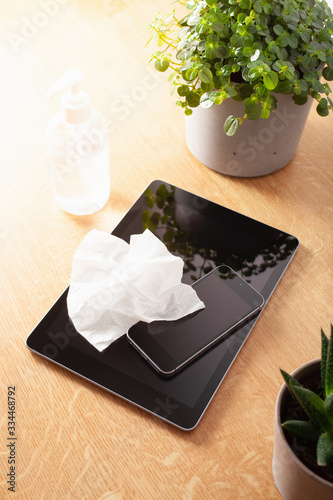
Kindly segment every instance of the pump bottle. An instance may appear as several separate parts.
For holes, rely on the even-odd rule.
[[[80,83],[83,77],[82,70],[72,70],[65,73],[49,90],[47,97],[53,97],[59,93],[68,90],[61,98],[61,111],[52,117],[48,125],[47,131],[53,192],[56,201],[61,208],[69,213],[77,215],[86,215],[96,212],[106,204],[110,194],[109,155],[109,139],[106,133],[102,117],[96,111],[91,110],[90,99],[86,93],[80,90]]]

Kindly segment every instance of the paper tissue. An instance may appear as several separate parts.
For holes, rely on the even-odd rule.
[[[156,236],[147,229],[141,234],[132,235],[129,244],[116,236],[94,229],[87,234],[74,255],[71,279],[67,301],[69,315],[77,331],[87,339],[93,346],[102,351],[139,321],[150,322],[160,320],[176,320],[205,307],[191,286],[181,283],[183,271],[183,262],[181,258],[173,256]]]

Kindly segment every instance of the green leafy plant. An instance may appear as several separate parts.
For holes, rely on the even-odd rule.
[[[321,333],[322,339],[321,374],[321,379],[323,394],[323,398],[312,391],[303,387],[297,380],[282,370],[281,371],[288,388],[291,394],[301,406],[310,420],[288,420],[282,424],[284,428],[309,441],[317,443],[317,464],[321,466],[325,466],[333,463],[333,325],[331,325],[331,335],[329,341],[322,329]]]
[[[317,101],[317,113],[325,117],[333,107],[333,102],[329,95],[331,90],[327,82],[322,84],[321,77],[328,81],[333,80],[333,14],[325,0],[178,0],[179,8],[190,12],[179,20],[175,9],[164,19],[158,13],[149,26],[151,36],[148,42],[155,40],[160,49],[151,56],[157,70],[161,72],[171,69],[170,80],[173,94],[176,90],[179,98],[177,104],[182,107],[187,115],[192,114],[192,109],[200,105],[205,108],[220,104],[230,98],[244,103],[244,115],[240,117],[228,116],[224,126],[225,133],[231,136],[245,120],[267,119],[277,106],[276,94],[290,94],[297,105],[304,105],[310,96]]]

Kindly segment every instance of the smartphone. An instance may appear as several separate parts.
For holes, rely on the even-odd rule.
[[[260,311],[264,304],[264,298],[242,278],[228,266],[222,265],[213,270],[192,285],[200,299],[204,302],[206,308],[176,321],[157,321],[150,323],[139,322],[128,330],[127,337],[129,342],[155,369],[158,373],[164,376],[171,376],[175,374],[227,335],[231,333],[253,316]]]

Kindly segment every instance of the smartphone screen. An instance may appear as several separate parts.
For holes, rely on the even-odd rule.
[[[153,367],[162,375],[171,376],[181,369],[225,336],[230,333],[254,315],[263,307],[264,301],[263,297],[242,278],[228,266],[219,266],[192,285],[200,299],[204,302],[205,308],[195,313],[175,321],[157,321],[150,323],[139,322],[130,329],[127,334],[128,340]]]

